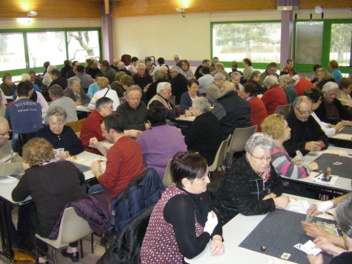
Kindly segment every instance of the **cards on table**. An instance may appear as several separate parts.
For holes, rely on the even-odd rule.
[[[295,245],[294,246],[294,247],[304,252],[309,255],[309,254],[318,255],[321,251],[321,249],[315,247],[315,243],[313,241],[309,240],[304,244],[299,243]]]

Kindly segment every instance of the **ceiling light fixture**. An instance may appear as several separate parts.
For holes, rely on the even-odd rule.
[[[181,13],[181,14],[184,19],[185,15],[185,9],[183,8],[176,8],[176,11],[180,13]]]

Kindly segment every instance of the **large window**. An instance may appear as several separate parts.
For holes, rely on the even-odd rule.
[[[259,63],[268,63],[272,61],[280,61],[281,29],[281,23],[277,22],[249,22],[247,23],[214,23],[212,26],[212,56],[218,56],[221,61],[230,61],[235,60],[242,61],[242,59],[248,57],[253,61]]]
[[[350,24],[342,23],[336,24],[338,23],[334,23],[331,27],[331,31],[330,54],[330,60],[334,60],[338,61],[340,66],[346,66],[350,65],[351,55],[352,30],[352,23]]]
[[[22,33],[5,33],[0,35],[0,71],[3,71],[11,69],[20,69],[26,67],[25,54],[24,41]]]
[[[76,60],[84,63],[86,59],[94,57],[100,61],[101,55],[101,32],[100,28],[76,29],[43,29],[37,30],[33,29],[24,30],[20,32],[11,32],[11,30],[0,30],[0,76],[5,72],[10,72],[14,75],[19,75],[26,72],[30,69],[34,69],[38,72],[43,71],[43,62],[49,61],[51,65],[62,67],[64,60]]]

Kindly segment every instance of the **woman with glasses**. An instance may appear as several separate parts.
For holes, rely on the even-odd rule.
[[[225,176],[224,180],[216,193],[214,203],[219,217],[225,225],[226,223],[239,213],[246,215],[256,215],[268,213],[278,208],[285,209],[289,202],[289,198],[281,195],[283,191],[283,185],[280,178],[271,164],[274,147],[273,139],[269,136],[263,133],[255,133],[250,137],[246,143],[245,148],[246,153],[232,165],[231,169]]]
[[[224,254],[224,248],[222,236],[222,225],[218,223],[218,218],[215,213],[209,193],[207,191],[207,185],[210,181],[208,175],[208,169],[206,160],[200,155],[190,152],[181,152],[174,156],[171,163],[171,172],[174,183],[169,186],[163,193],[161,198],[154,208],[150,218],[146,233],[142,245],[140,255],[142,264],[166,263],[179,264],[185,263],[184,257],[192,259],[203,251],[211,238],[210,250],[213,255]]]
[[[297,156],[291,159],[284,146],[283,147],[283,143],[291,137],[291,130],[286,121],[283,115],[277,114],[273,114],[265,119],[261,125],[262,132],[267,134],[273,138],[274,142],[274,150],[272,154],[272,164],[278,174],[294,179],[296,179],[308,177],[311,170],[317,170],[319,165],[315,162],[313,162],[307,166],[299,166],[302,160]]]
[[[76,155],[84,151],[84,148],[81,142],[71,127],[65,125],[67,114],[66,110],[59,106],[56,106],[48,111],[46,117],[48,125],[45,126],[36,133],[36,137],[44,138],[50,142],[53,145],[56,158],[66,159],[71,155]]]

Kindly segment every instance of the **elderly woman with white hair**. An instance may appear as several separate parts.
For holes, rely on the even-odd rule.
[[[184,139],[188,149],[192,151],[197,152],[204,157],[207,161],[208,165],[211,165],[213,162],[217,151],[222,141],[222,136],[221,127],[219,121],[214,114],[210,112],[210,103],[205,97],[199,97],[193,100],[192,109],[192,114],[196,117],[190,128],[188,129]]]
[[[49,87],[52,81],[51,74],[51,72],[55,69],[57,69],[55,65],[49,65],[47,69],[47,71],[44,76],[43,79],[43,84],[47,87]]]
[[[270,115],[274,113],[278,106],[283,105],[287,105],[287,100],[285,92],[281,87],[280,89],[279,83],[277,77],[273,75],[270,75],[264,78],[263,85],[269,90],[263,95],[262,99],[265,105],[267,110],[267,114]]]
[[[88,105],[89,101],[90,103],[90,99],[88,96],[84,91],[81,86],[81,80],[77,77],[70,77],[72,78],[68,79],[68,87],[64,90],[64,94],[65,96],[70,98],[74,101],[76,105]]]
[[[191,116],[192,114],[190,111],[182,109],[178,107],[174,107],[176,106],[169,101],[169,100],[172,95],[172,91],[171,84],[167,82],[160,82],[157,86],[157,93],[149,102],[147,106],[148,110],[149,109],[155,108],[164,110],[166,113],[166,118],[172,120],[178,117],[183,114],[185,114],[185,116]]]
[[[296,91],[294,87],[293,86],[294,81],[290,75],[286,74],[279,76],[279,86],[283,89],[284,89],[287,99],[287,103],[290,104],[294,102],[294,101],[297,97],[298,96]]]
[[[320,105],[315,111],[316,115],[320,118],[321,121],[332,124],[336,124],[343,120],[351,120],[352,118],[351,113],[347,109],[343,107],[341,103],[336,97],[337,92],[339,88],[337,84],[333,82],[327,82],[323,87],[322,91],[323,93],[323,101]]]
[[[224,179],[215,196],[214,203],[219,216],[223,223],[226,223],[239,213],[246,215],[254,215],[265,214],[278,208],[283,209],[287,207],[290,199],[286,196],[281,196],[283,192],[283,185],[281,180],[271,163],[274,146],[273,138],[263,133],[255,133],[250,137],[246,143],[245,148],[246,153],[232,165],[230,171],[226,174]]]

